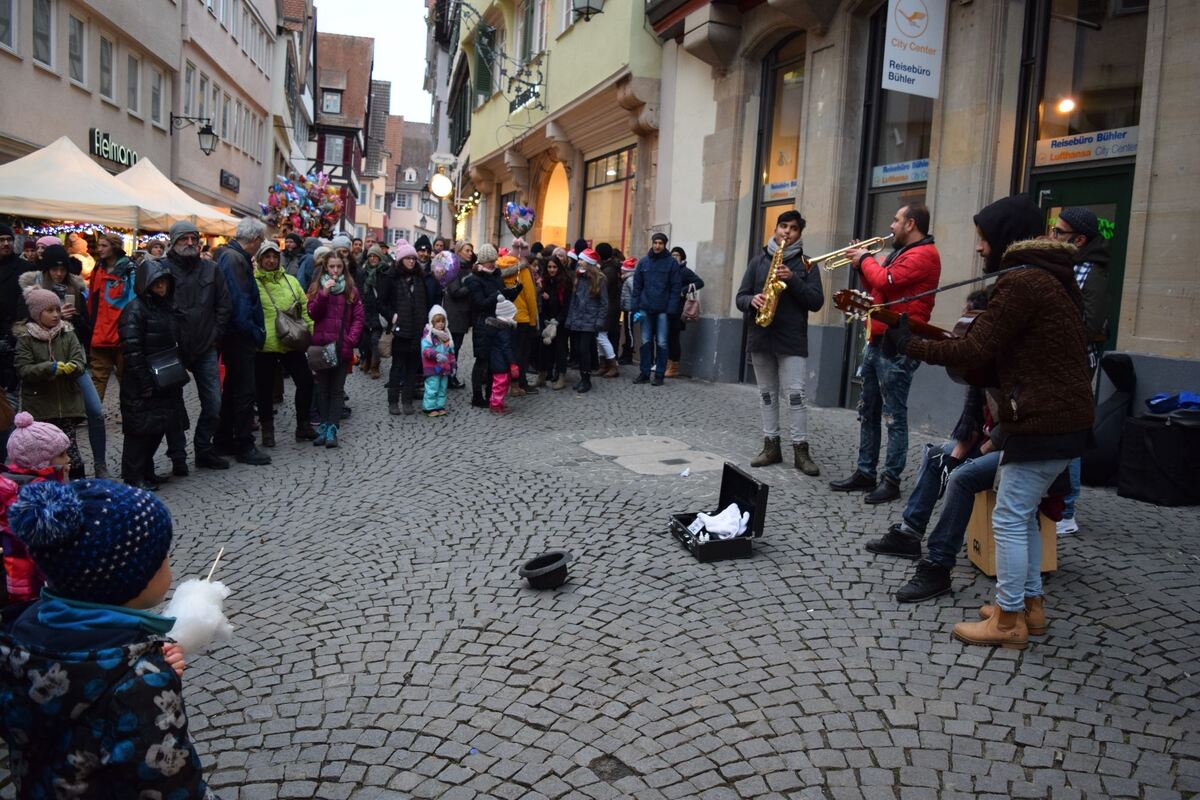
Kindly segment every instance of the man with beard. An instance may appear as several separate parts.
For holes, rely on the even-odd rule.
[[[423,274],[427,275],[430,273],[432,258],[432,245],[427,235],[422,234],[414,244],[416,251],[419,264],[422,270]]]
[[[231,310],[230,323],[219,340],[221,356],[226,370],[216,440],[217,450],[234,457],[241,463],[259,466],[271,464],[271,458],[256,447],[252,427],[254,416],[255,378],[255,354],[266,341],[264,315],[250,253],[257,253],[265,237],[265,224],[256,219],[247,217],[239,220],[234,238],[223,252],[218,263],[230,298]]]
[[[193,438],[196,465],[201,468],[226,469],[230,464],[214,451],[213,439],[220,418],[221,395],[218,365],[217,343],[229,328],[232,311],[231,300],[224,276],[216,263],[200,257],[200,235],[195,225],[187,221],[174,223],[169,232],[168,267],[175,283],[175,306],[183,318],[180,352],[181,361],[195,379],[201,407]],[[168,452],[176,476],[188,475],[185,431],[172,431],[167,434]]]
[[[299,273],[301,262],[305,254],[304,242],[299,234],[292,232],[285,236],[280,266],[289,275],[296,277]]]

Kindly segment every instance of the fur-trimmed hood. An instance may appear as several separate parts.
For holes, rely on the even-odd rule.
[[[23,292],[32,287],[46,288],[44,285],[44,272],[40,271],[29,271],[20,275],[18,281],[20,288]],[[68,273],[66,284],[73,290],[82,292],[87,290],[87,285],[80,276]]]
[[[1074,302],[1082,309],[1082,296],[1074,275],[1073,265],[1077,249],[1074,245],[1047,238],[1021,240],[1014,242],[1006,249],[1001,261],[1001,269],[1023,265],[1027,265],[1047,271],[1061,282]]]

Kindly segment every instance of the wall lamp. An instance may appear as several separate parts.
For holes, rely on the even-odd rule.
[[[212,126],[212,119],[205,117],[194,117],[177,115],[170,113],[170,120],[172,136],[174,130],[188,127],[194,124],[199,124],[198,136],[200,149],[206,156],[211,155],[217,148],[218,137]]]

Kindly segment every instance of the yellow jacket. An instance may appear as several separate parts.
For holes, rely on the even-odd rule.
[[[522,291],[514,301],[517,310],[516,321],[520,324],[528,324],[537,327],[539,318],[538,314],[537,291],[536,283],[532,270],[527,266],[504,268],[500,263],[510,256],[497,260],[497,266],[501,267],[504,284],[506,288],[512,288],[519,280],[522,285]]]

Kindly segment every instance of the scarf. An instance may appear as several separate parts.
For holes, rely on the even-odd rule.
[[[365,289],[374,289],[377,284],[377,280],[378,272],[384,267],[382,262],[372,267],[369,262],[363,266],[365,276],[363,283]]]
[[[346,290],[346,282],[345,275],[339,275],[334,284],[329,290],[331,295],[340,295]]]
[[[797,240],[794,244],[787,246],[784,250],[784,261],[788,261],[802,252],[802,240]],[[773,258],[779,248],[778,241],[772,236],[767,245],[767,253]]]
[[[42,589],[42,603],[38,609],[37,617],[39,622],[52,629],[89,631],[101,629],[136,630],[153,635],[166,635],[173,627],[175,619],[150,612],[118,606],[106,605],[57,596],[46,589]]]
[[[435,338],[443,344],[448,343],[451,339],[451,333],[447,330],[441,330],[434,328],[431,324],[428,328],[431,342]]]
[[[513,276],[518,274],[522,268],[520,265],[511,267],[505,268],[501,270],[501,276],[504,278],[509,278]]]
[[[35,339],[45,342],[52,342],[53,338],[62,332],[65,328],[65,323],[61,320],[54,328],[48,329],[31,320],[26,323],[26,331]]]

